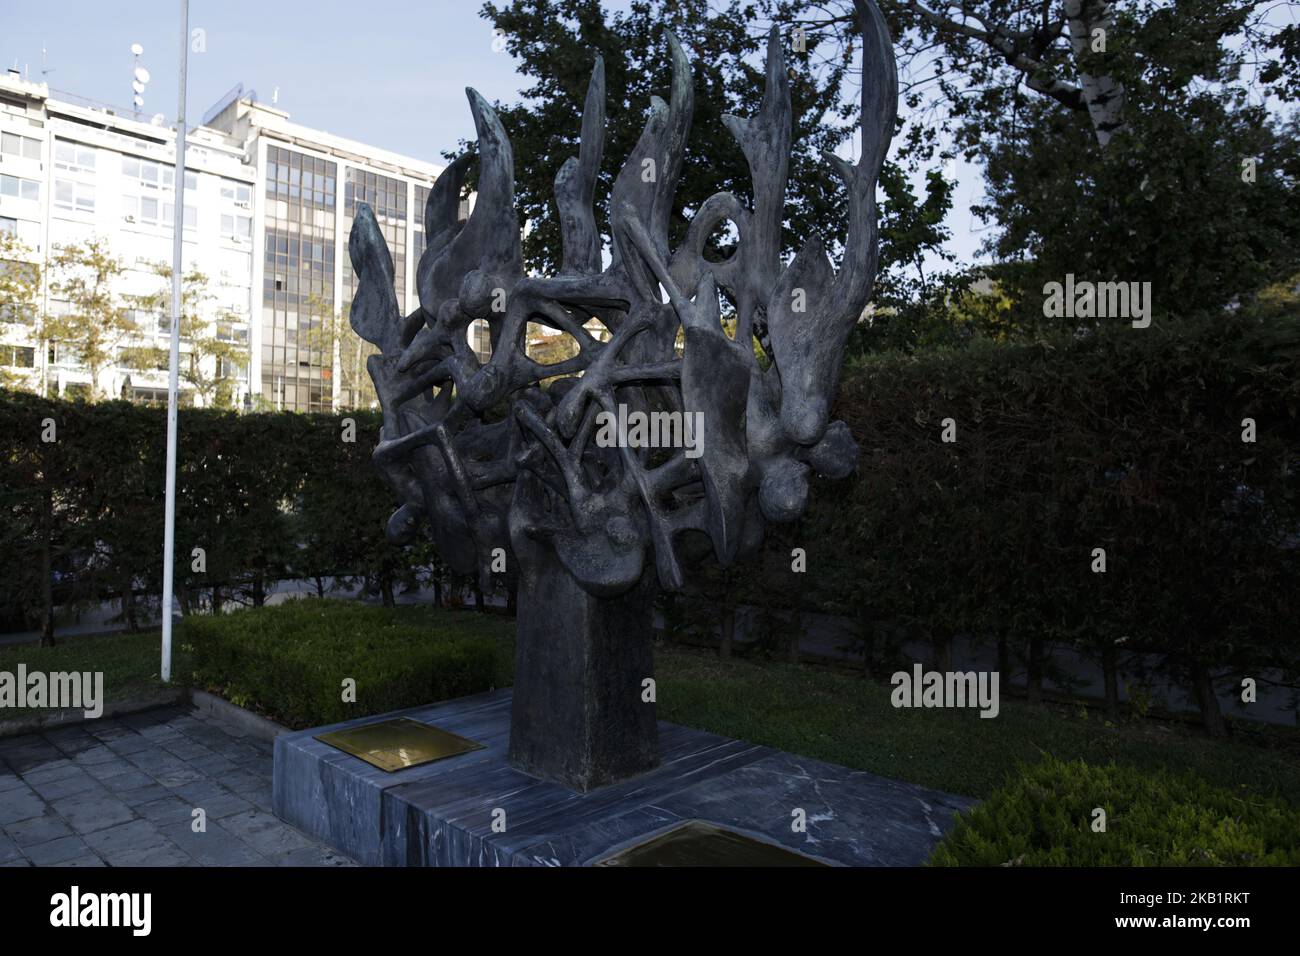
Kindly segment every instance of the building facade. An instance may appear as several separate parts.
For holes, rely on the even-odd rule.
[[[183,336],[182,367],[203,366],[203,379],[228,377],[235,407],[319,411],[373,405],[373,394],[363,362],[373,349],[347,327],[346,311],[356,287],[346,243],[358,202],[371,204],[394,256],[396,294],[404,312],[415,307],[415,266],[424,247],[422,220],[427,193],[442,167],[291,123],[287,114],[236,87],[187,136],[183,260],[187,274],[196,269],[209,280],[199,312],[205,335],[232,346],[240,361],[213,357]],[[11,233],[52,279],[50,265],[61,249],[100,237],[127,267],[114,280],[115,292],[126,305],[166,288],[159,266],[172,260],[172,214],[176,198],[174,129],[99,106],[52,98],[44,85],[27,82],[12,72],[0,78],[0,232]],[[91,373],[73,348],[39,340],[40,324],[30,311],[0,304],[0,364],[9,379],[47,395],[73,396],[92,393]],[[164,367],[140,367],[139,349],[167,349],[170,313],[162,308],[146,315],[127,310],[137,330],[115,346],[122,357],[100,369],[94,393],[146,402],[166,400],[167,373]],[[41,291],[38,309],[53,316],[69,308],[48,280]],[[213,398],[181,381],[186,403],[209,404]],[[487,335],[472,329],[470,339],[477,350],[485,347]]]

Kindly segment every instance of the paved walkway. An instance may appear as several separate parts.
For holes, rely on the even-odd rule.
[[[187,708],[165,708],[115,719],[91,720],[77,726],[0,740],[0,866],[56,865],[63,866],[353,866],[349,859],[281,821],[271,813],[272,748],[269,742],[250,737],[235,727]],[[206,832],[193,832],[194,809],[206,811]]]

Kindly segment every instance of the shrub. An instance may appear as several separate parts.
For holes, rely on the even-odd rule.
[[[978,342],[965,349],[870,356],[846,368],[836,414],[848,424],[862,451],[853,480],[815,484],[808,513],[798,526],[769,529],[769,564],[736,573],[755,604],[776,593],[858,617],[866,638],[877,621],[902,625],[932,640],[937,661],[954,634],[975,634],[1024,662],[1031,697],[1041,689],[1053,645],[1069,645],[1100,663],[1115,688],[1120,653],[1150,660],[1162,679],[1192,693],[1212,734],[1226,730],[1214,690],[1270,670],[1288,680],[1300,670],[1293,595],[1300,565],[1300,316],[1294,311],[1264,319],[1246,317],[1142,329],[1109,327],[1088,335],[1014,344]],[[791,548],[806,548],[809,574],[790,572]],[[1106,573],[1092,573],[1097,548],[1105,549]],[[1243,440],[1249,418],[1254,441]],[[956,433],[943,440],[948,419]]]
[[[241,706],[251,707],[293,728],[316,726],[487,691],[508,680],[507,639],[512,622],[421,607],[379,608],[339,601],[307,599],[264,608],[186,619],[182,641],[193,653],[196,686],[206,687]],[[344,679],[356,680],[356,703],[342,701]]]
[[[1238,790],[1216,787],[1196,778],[1115,765],[1099,766],[1048,757],[959,818],[953,831],[937,846],[929,863],[942,866],[1235,866],[1300,864],[1300,811],[1278,798],[1258,795],[1242,785]],[[1094,808],[1106,810],[1106,831],[1092,831]]]

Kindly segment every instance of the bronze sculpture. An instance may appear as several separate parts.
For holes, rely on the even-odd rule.
[[[349,318],[355,331],[381,350],[367,361],[383,410],[383,431],[374,462],[402,504],[388,523],[391,540],[409,540],[425,522],[442,556],[455,570],[489,579],[494,558],[518,579],[518,657],[511,723],[510,763],[526,772],[582,791],[648,770],[660,761],[651,685],[653,600],[657,589],[681,589],[685,565],[708,550],[726,566],[758,548],[765,522],[793,521],[806,507],[809,471],[842,478],[856,466],[857,447],[843,422],[829,421],[845,340],[869,299],[878,260],[876,185],[894,127],[898,84],[889,33],[873,0],[855,0],[865,42],[860,163],[827,156],[847,189],[851,223],[838,274],[815,238],[783,266],[780,239],[792,128],[789,83],[776,28],[769,37],[765,94],[754,118],[723,118],[746,156],[755,187],[753,210],[728,193],[714,194],[695,214],[682,247],[670,251],[666,229],[692,117],[693,84],[686,54],[670,35],[673,79],[669,103],[654,97],[643,135],[612,186],[610,264],[604,269],[592,205],[603,146],[604,74],[598,58],[586,98],[579,155],[565,162],[554,181],[563,234],[563,266],[558,277],[525,276],[513,198],[513,157],[509,140],[490,105],[469,89],[478,138],[479,183],[476,205],[466,221],[457,221],[457,202],[471,154],[456,158],[432,188],[424,216],[428,244],[416,272],[420,306],[402,318],[393,289],[393,263],[370,208],[359,207],[348,248],[359,283]],[[666,449],[594,441],[601,417],[626,412],[679,415],[703,423],[697,447]],[[576,340],[578,355],[546,366],[525,354],[527,323],[542,323]],[[731,220],[739,235],[736,253],[720,264],[703,258],[705,240],[722,220]],[[468,344],[466,331],[475,318],[489,322],[493,355],[482,364]],[[736,308],[734,339],[720,324],[720,288]],[[771,362],[764,369],[749,343],[756,338]],[[603,342],[586,328],[593,318],[609,333]]]

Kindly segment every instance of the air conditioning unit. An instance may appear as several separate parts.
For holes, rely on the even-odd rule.
[[[235,204],[238,208],[247,209],[251,208],[251,203],[248,201],[236,201]]]
[[[136,223],[136,216],[129,214],[124,216],[124,221],[131,223]]]

